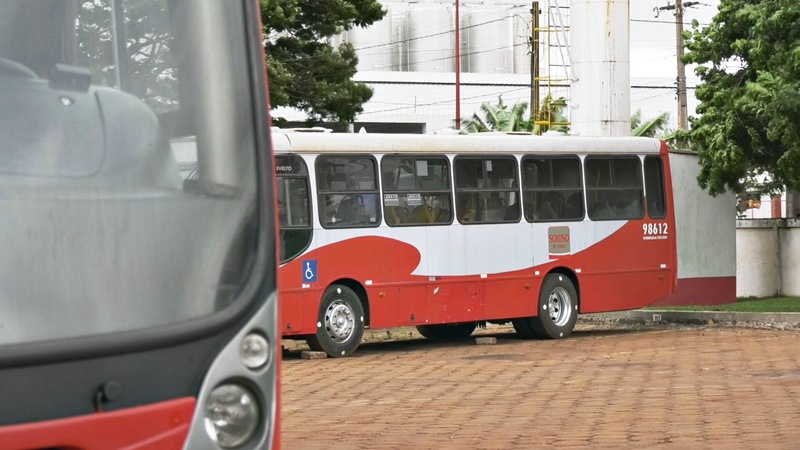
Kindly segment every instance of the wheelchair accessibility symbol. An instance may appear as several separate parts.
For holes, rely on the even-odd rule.
[[[303,282],[317,282],[317,260],[303,260],[302,262],[303,278]]]

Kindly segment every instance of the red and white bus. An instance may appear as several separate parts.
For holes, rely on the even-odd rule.
[[[280,355],[276,291],[277,259],[274,181],[259,3],[254,0],[4,0],[0,2],[0,198],[3,213],[0,228],[0,449],[257,449],[278,447],[278,382]]]
[[[631,309],[645,306],[672,293],[676,283],[676,245],[667,146],[659,140],[643,138],[590,138],[492,134],[472,135],[407,135],[343,134],[275,131],[272,136],[276,154],[282,263],[279,269],[280,322],[284,338],[305,339],[311,348],[344,357],[357,349],[365,328],[414,326],[427,338],[467,337],[482,323],[512,323],[517,333],[525,337],[564,338],[573,330],[578,314]]]

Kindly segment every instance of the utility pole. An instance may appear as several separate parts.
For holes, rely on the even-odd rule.
[[[540,10],[538,1],[533,1],[531,11],[532,18],[531,25],[531,91],[530,110],[531,120],[535,122],[538,118],[536,113],[539,107],[540,98],[539,97],[539,66],[540,62],[539,57],[539,20]]]
[[[684,52],[683,27],[684,12],[686,8],[697,5],[701,2],[694,1],[682,2],[682,0],[676,0],[674,5],[669,4],[664,7],[658,7],[654,9],[656,18],[660,10],[673,10],[676,18],[676,34],[677,56],[677,86],[678,108],[678,127],[681,129],[688,129],[688,118],[687,95],[685,69],[685,65],[683,61]]]
[[[460,70],[461,72],[460,63],[460,27],[459,4],[461,0],[455,0],[455,120],[454,129],[461,130],[460,96]]]

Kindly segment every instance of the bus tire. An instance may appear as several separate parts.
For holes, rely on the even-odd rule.
[[[524,318],[512,319],[512,324],[516,333],[519,338],[526,339],[532,339],[536,337],[531,327],[530,322],[532,318]]]
[[[345,285],[333,284],[323,294],[318,317],[316,334],[307,337],[306,342],[312,350],[325,352],[332,357],[343,357],[351,355],[360,344],[364,333],[365,324],[363,308],[360,299],[354,291]]]
[[[477,325],[475,322],[466,322],[462,323],[427,325],[422,325],[416,326],[417,331],[424,337],[427,339],[436,340],[449,340],[464,339],[470,336],[474,331]]]
[[[568,276],[558,273],[551,273],[546,276],[541,286],[538,305],[538,315],[530,319],[530,327],[536,337],[544,339],[558,339],[568,337],[573,330],[577,321],[578,311],[578,296],[574,285]]]

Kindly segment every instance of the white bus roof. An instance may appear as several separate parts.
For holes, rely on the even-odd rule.
[[[273,147],[276,153],[316,154],[325,153],[355,153],[378,154],[413,153],[459,154],[516,153],[585,154],[597,153],[624,154],[658,154],[661,149],[661,141],[657,139],[636,137],[584,137],[562,136],[506,135],[493,133],[485,135],[477,134],[463,135],[393,134],[311,133],[283,133],[279,131],[272,133]]]

